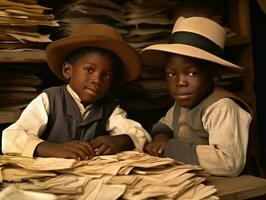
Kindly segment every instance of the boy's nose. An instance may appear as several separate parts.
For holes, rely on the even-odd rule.
[[[101,80],[101,76],[97,73],[96,73],[91,77],[91,81],[96,84],[99,84]]]
[[[183,86],[183,87],[188,85],[188,83],[185,77],[183,76],[179,76],[176,80],[176,85],[179,86]]]

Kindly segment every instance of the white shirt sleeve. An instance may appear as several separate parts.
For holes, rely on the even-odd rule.
[[[133,120],[127,118],[127,114],[123,109],[118,106],[115,109],[107,122],[106,129],[106,131],[110,131],[110,135],[114,135],[127,134],[130,136],[135,146],[135,150],[142,152],[144,147],[145,143],[151,141],[151,138],[148,132],[137,122]]]
[[[249,128],[251,120],[251,115],[243,109],[232,100],[228,98],[223,98],[210,106],[206,111],[202,119],[204,128],[209,134],[209,145],[197,145],[197,154],[199,161],[200,165],[210,174],[225,176],[235,176],[239,175],[245,166],[248,141],[249,133]]]
[[[4,154],[21,155],[19,156],[33,157],[34,151],[37,145],[43,141],[39,137],[44,131],[46,127],[48,120],[49,106],[49,102],[48,97],[46,93],[42,93],[31,101],[29,105],[25,109],[17,121],[5,129],[2,134],[2,151]]]

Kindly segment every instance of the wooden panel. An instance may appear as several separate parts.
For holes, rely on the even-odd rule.
[[[39,50],[37,51],[19,51],[9,52],[1,51],[0,54],[0,59],[1,63],[39,63],[46,62],[46,56],[44,50]]]

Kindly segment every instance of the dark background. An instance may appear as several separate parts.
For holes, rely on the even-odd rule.
[[[266,66],[266,49],[265,51],[266,45],[266,14],[262,10],[257,2],[258,1],[250,0],[251,24],[251,28],[253,47],[254,68],[255,82],[254,89],[256,94],[257,112],[257,131],[258,141],[260,152],[260,159],[264,173],[264,177],[266,172],[266,88],[265,90],[266,82],[265,70]]]

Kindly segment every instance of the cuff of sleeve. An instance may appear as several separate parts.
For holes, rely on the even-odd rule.
[[[26,145],[22,153],[22,156],[29,157],[33,158],[32,157],[34,156],[34,152],[38,144],[39,144],[44,141],[42,140],[38,138],[39,139],[32,140]]]
[[[141,130],[135,130],[135,132],[131,131],[131,132],[135,134],[128,134],[132,140],[134,144],[135,148],[134,150],[136,150],[140,152],[143,152],[143,149],[146,142],[151,142],[151,140],[152,140],[150,135],[146,132]]]
[[[174,134],[173,133],[173,131],[166,125],[162,123],[158,123],[154,125],[153,126],[151,132],[152,137],[156,135],[158,133],[166,133],[170,135]]]
[[[181,141],[176,138],[171,138],[166,144],[163,157],[169,157],[182,162],[186,163],[199,165],[198,156],[197,158],[196,146],[198,145],[188,143],[183,141]]]
[[[138,151],[139,152],[143,152],[143,145],[140,144],[142,143],[140,143],[138,138],[134,135],[129,135],[134,144],[135,148],[134,150]]]

